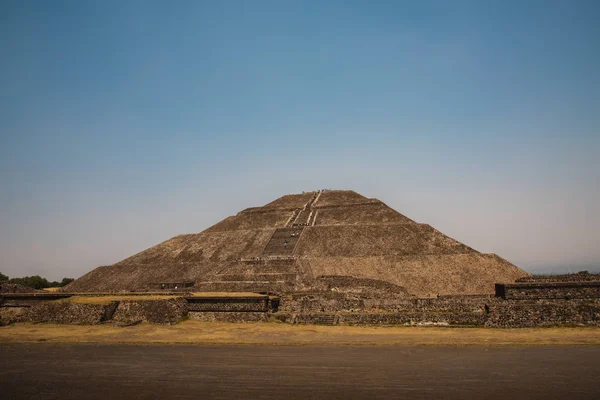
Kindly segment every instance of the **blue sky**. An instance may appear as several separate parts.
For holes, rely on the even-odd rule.
[[[0,269],[10,276],[41,274],[50,278],[76,277],[99,265],[108,265],[177,234],[197,232],[243,208],[260,205],[286,193],[323,188],[353,189],[369,197],[377,197],[410,218],[426,223],[483,252],[495,252],[530,272],[600,270],[600,26],[600,3],[593,1],[444,1],[422,2],[319,1],[171,2],[141,1],[3,1],[0,5]]]

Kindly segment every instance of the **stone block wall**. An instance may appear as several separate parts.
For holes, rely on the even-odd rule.
[[[527,289],[511,287],[504,293],[506,298],[485,296],[444,296],[433,298],[412,298],[394,297],[370,298],[351,293],[327,292],[292,294],[281,299],[280,312],[275,313],[279,299],[267,296],[249,297],[221,297],[189,298],[189,302],[183,297],[169,299],[113,301],[109,304],[81,304],[64,300],[30,299],[5,301],[0,308],[0,326],[16,322],[42,322],[72,324],[96,324],[109,321],[119,324],[130,324],[142,321],[161,324],[173,324],[186,318],[203,321],[238,322],[253,322],[266,321],[272,316],[281,321],[295,323],[366,325],[425,325],[480,326],[506,328],[531,327],[557,325],[600,326],[600,298],[595,291],[598,287],[594,282],[584,284],[545,284],[541,287],[526,283]],[[567,288],[592,297],[583,299],[565,298]],[[531,298],[532,294],[548,296],[542,299]]]
[[[476,313],[470,312],[434,313],[436,312],[412,312],[410,313],[354,313],[350,314],[344,313],[340,314],[339,324],[356,325],[395,325],[418,326],[483,326],[487,317],[485,313],[481,312]]]
[[[600,298],[600,281],[590,282],[560,282],[532,283],[496,284],[496,292],[497,296],[509,300],[546,299],[588,299]]]
[[[194,320],[208,322],[266,322],[269,316],[268,313],[262,312],[205,312],[189,311],[189,319]]]
[[[26,322],[28,317],[29,307],[0,307],[0,326],[4,326],[19,322]]]
[[[487,327],[514,328],[547,326],[562,325],[577,325],[600,326],[600,299],[594,300],[543,300],[505,301],[499,302],[491,307],[485,325]]]
[[[161,324],[174,324],[182,320],[188,314],[187,303],[184,298],[174,298],[166,300],[132,300],[120,301],[114,313],[112,318],[115,322],[125,324],[135,323],[140,321]]]
[[[267,312],[269,309],[269,299],[268,295],[263,297],[240,297],[224,298],[220,297],[210,298],[187,298],[189,311],[199,312],[203,311],[210,312]]]
[[[108,306],[95,304],[80,304],[57,301],[38,301],[37,303],[30,306],[21,307],[17,306],[6,306],[0,307],[0,325],[6,325],[17,322],[49,323],[66,324],[98,324],[102,321]]]
[[[99,324],[105,312],[105,305],[87,304],[79,304],[55,301],[41,303],[31,307],[29,311],[29,320],[35,323],[46,322],[62,324]]]
[[[487,306],[500,300],[494,297],[485,295],[479,296],[442,296],[438,298],[396,298],[392,296],[366,298],[353,294],[328,292],[320,293],[306,293],[283,297],[279,311],[293,313],[338,312],[377,312],[381,311],[390,312],[483,312]]]
[[[595,274],[582,272],[580,273],[571,274],[551,275],[531,275],[526,277],[520,278],[515,281],[518,283],[539,283],[562,282],[575,282],[596,281],[600,281],[600,274]]]
[[[397,285],[384,281],[374,279],[358,278],[350,276],[325,276],[318,277],[313,286],[316,287],[321,287],[327,291],[333,291],[343,293],[352,293],[364,295],[368,297],[372,297],[376,296],[381,298],[384,297],[409,297],[407,291],[403,288]]]

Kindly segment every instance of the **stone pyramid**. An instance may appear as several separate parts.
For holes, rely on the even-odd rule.
[[[308,291],[322,289],[324,284],[351,287],[369,286],[384,292],[403,291],[412,295],[494,293],[494,283],[510,283],[529,274],[495,254],[483,254],[441,233],[429,225],[417,223],[392,209],[379,200],[367,198],[353,191],[325,190],[284,196],[261,207],[249,208],[225,219],[200,233],[179,235],[113,265],[98,267],[70,284],[66,289],[73,292],[94,291],[151,290],[193,285],[193,291],[247,291],[279,293]]]

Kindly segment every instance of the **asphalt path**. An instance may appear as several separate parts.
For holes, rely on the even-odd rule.
[[[172,345],[110,345],[0,344],[0,398],[5,399],[237,399],[430,399],[600,399],[600,346],[498,346],[432,347],[336,346],[226,346]]]

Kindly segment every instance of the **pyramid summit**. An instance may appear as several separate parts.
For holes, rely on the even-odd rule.
[[[510,283],[529,274],[495,254],[483,254],[443,234],[429,225],[418,223],[399,213],[377,199],[371,199],[349,190],[320,190],[283,196],[261,207],[248,208],[219,222],[200,233],[179,235],[110,266],[98,267],[70,284],[67,288],[71,292],[142,290],[154,290],[166,287],[193,286],[196,291],[249,291],[279,293],[319,290],[325,286],[351,291],[364,289],[413,295],[448,294],[492,294],[496,283]]]

